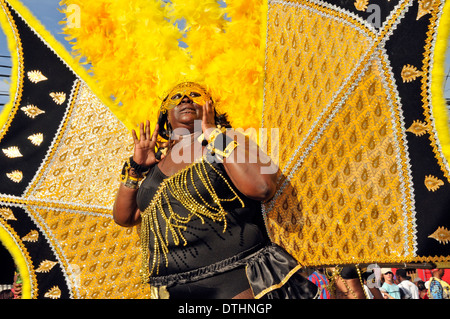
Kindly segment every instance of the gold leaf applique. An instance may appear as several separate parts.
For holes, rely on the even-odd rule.
[[[428,190],[433,192],[440,188],[440,187],[444,185],[444,182],[436,177],[431,175],[429,175],[425,177],[425,179],[424,183]]]
[[[53,99],[54,102],[59,105],[62,105],[66,99],[66,94],[62,92],[54,92],[50,93],[50,95]]]
[[[447,244],[450,240],[450,231],[444,227],[440,226],[442,227],[438,227],[436,231],[427,238],[432,238],[436,240],[440,243],[443,244]]]
[[[32,82],[34,83],[38,83],[38,82],[47,80],[47,77],[44,76],[41,71],[37,70],[33,70],[35,71],[31,71],[27,72],[28,79]]]
[[[37,116],[46,112],[33,105],[28,105],[20,109],[29,117],[34,119]]]
[[[419,0],[418,12],[417,15],[416,20],[418,20],[425,15],[432,12],[432,11],[434,7],[435,0]]]
[[[422,72],[418,70],[415,66],[412,66],[408,64],[406,65],[404,65],[401,72],[401,76],[403,80],[404,84],[406,82],[410,82],[416,79],[417,77],[422,75]]]
[[[47,273],[58,263],[48,260],[46,260],[41,262],[38,269],[36,269],[36,272],[41,273]]]
[[[33,144],[37,146],[41,146],[40,145],[43,141],[44,137],[42,133],[37,133],[28,137],[28,138],[31,142]]]
[[[46,293],[44,295],[45,298],[58,299],[60,298],[61,294],[61,292],[58,286],[54,286]]]
[[[360,11],[364,11],[366,10],[368,6],[369,0],[355,0],[354,5],[356,9]]]
[[[14,158],[23,157],[23,156],[20,151],[18,147],[16,146],[12,146],[6,149],[2,149],[3,153],[9,158]]]
[[[38,231],[34,230],[31,230],[27,235],[22,238],[22,241],[31,242],[37,242],[39,238],[39,234]]]
[[[417,136],[421,136],[427,133],[428,128],[426,124],[426,123],[423,122],[419,120],[415,120],[412,124],[406,131],[414,134]]]
[[[0,208],[0,215],[3,219],[8,220],[13,220],[13,221],[17,220],[13,213],[13,211],[9,208]]]
[[[16,183],[20,183],[21,182],[23,177],[23,173],[22,172],[18,170],[15,170],[11,172],[6,174],[8,178],[12,180],[12,181]]]

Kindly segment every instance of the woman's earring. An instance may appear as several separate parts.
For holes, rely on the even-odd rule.
[[[172,139],[173,133],[172,128],[169,122],[167,120],[167,131],[166,129],[167,135],[169,140]]]

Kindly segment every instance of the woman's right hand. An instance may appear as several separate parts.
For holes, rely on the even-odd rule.
[[[158,129],[158,124],[156,124],[155,128],[151,136],[150,123],[148,119],[144,127],[144,123],[140,123],[140,135],[138,139],[137,134],[133,128],[132,133],[135,145],[133,159],[137,164],[148,167],[153,165],[158,162],[155,152],[155,148],[157,143]]]

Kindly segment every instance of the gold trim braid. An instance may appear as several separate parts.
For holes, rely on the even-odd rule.
[[[230,183],[212,164],[207,161],[206,156],[202,158],[162,182],[149,205],[141,215],[142,220],[140,228],[142,261],[141,270],[141,278],[143,283],[147,283],[151,275],[159,273],[159,266],[163,257],[166,267],[168,266],[169,236],[175,245],[187,245],[187,241],[183,234],[193,217],[199,218],[204,223],[206,217],[213,221],[223,223],[223,233],[227,227],[227,211],[222,207],[222,202],[229,202],[238,201],[243,209],[245,205]],[[219,198],[212,182],[208,175],[208,166],[212,169],[219,178],[225,183],[228,189],[234,196],[230,198]],[[181,204],[188,212],[184,217],[173,210],[170,200],[169,195]],[[203,197],[194,181],[194,172],[209,195],[210,200]],[[150,261],[150,244],[152,244],[152,257]]]

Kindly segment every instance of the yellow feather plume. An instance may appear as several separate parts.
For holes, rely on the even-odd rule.
[[[261,36],[263,0],[239,0],[227,1],[225,5],[213,0],[175,0],[166,3],[160,0],[108,0],[90,1],[62,0],[61,5],[79,5],[81,14],[81,24],[79,28],[66,25],[64,30],[73,46],[73,52],[80,62],[90,64],[92,74],[104,95],[113,97],[115,101],[112,111],[131,129],[146,119],[155,121],[160,104],[164,94],[181,81],[196,81],[208,87],[217,103],[219,111],[228,113],[234,127],[259,127],[262,107],[263,65],[264,55]],[[185,28],[178,28],[183,21]],[[186,45],[180,46],[181,41]],[[68,19],[70,13],[66,12]]]

